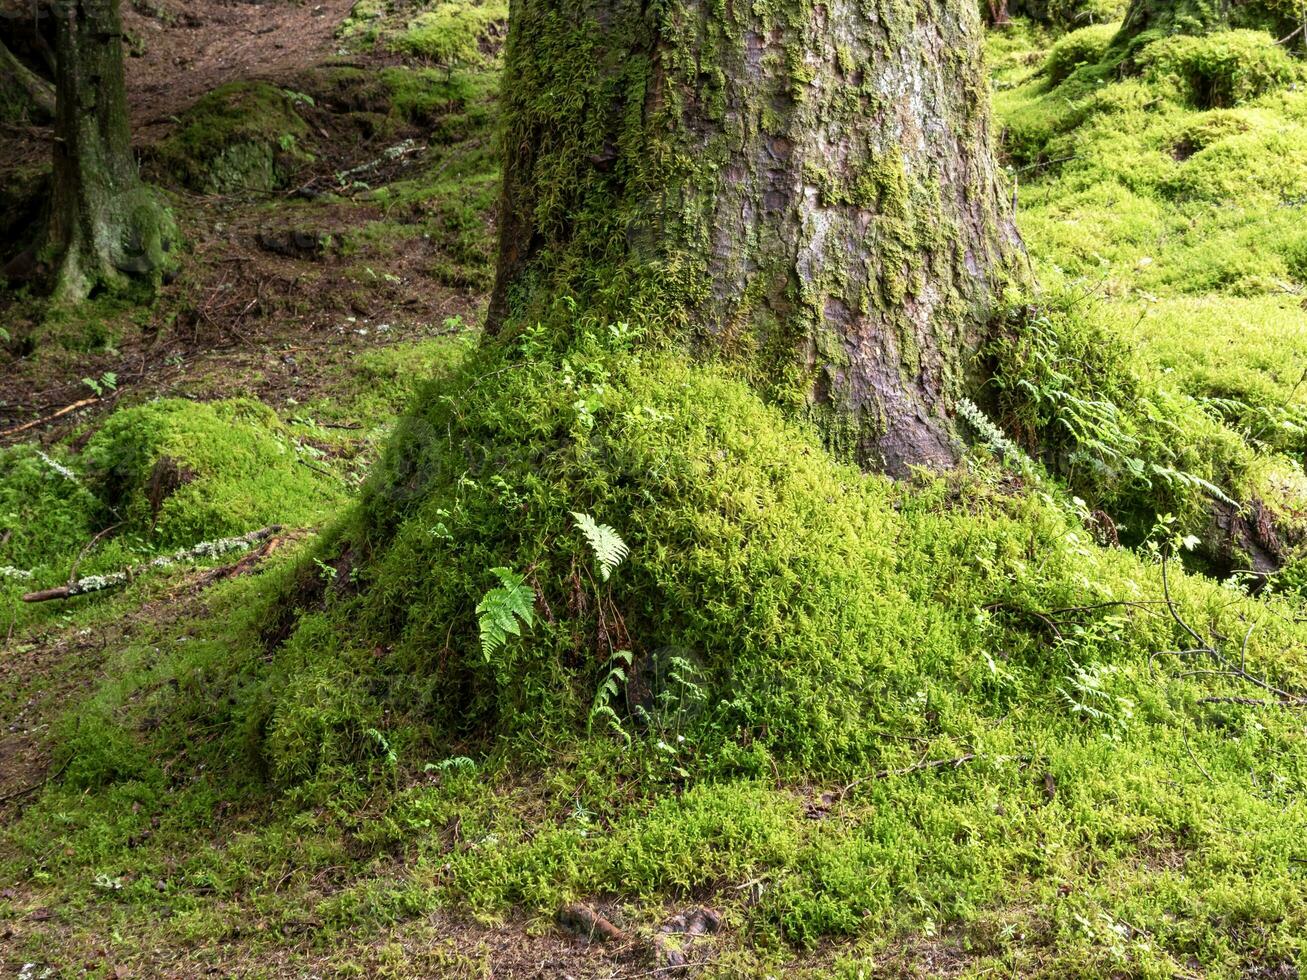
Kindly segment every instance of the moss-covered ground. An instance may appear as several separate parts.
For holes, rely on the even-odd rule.
[[[1307,337],[1297,144],[1298,61],[1244,33],[1136,54],[1137,67],[1108,64],[1111,28],[1052,38],[1020,25],[990,38],[1003,156],[1017,174],[1018,216],[1043,291],[1014,299],[1008,329],[983,354],[999,373],[976,397],[976,448],[963,472],[896,483],[836,463],[811,431],[722,370],[649,346],[638,325],[593,321],[562,301],[553,320],[500,346],[476,347],[466,332],[491,275],[487,213],[494,201],[494,44],[415,52],[414,32],[461,29],[483,14],[362,1],[339,33],[347,50],[424,59],[360,77],[326,65],[295,111],[369,117],[384,150],[418,123],[437,134],[417,161],[337,180],[332,166],[314,199],[216,203],[176,190],[207,223],[323,230],[322,253],[260,265],[263,276],[309,276],[309,290],[253,288],[267,312],[232,320],[219,286],[223,231],[195,246],[210,270],[157,301],[171,340],[214,322],[238,333],[230,348],[190,349],[166,388],[105,374],[104,347],[130,349],[154,321],[124,319],[117,306],[60,325],[46,363],[86,373],[102,404],[0,454],[0,607],[14,612],[3,652],[6,793],[0,839],[0,964],[16,973],[106,976],[1006,976],[1293,977],[1307,966],[1307,623],[1294,557],[1307,443]],[[207,583],[204,569],[158,570],[96,597],[20,607],[21,592],[135,564],[179,547],[276,523],[299,532],[247,574]],[[1213,500],[1270,506],[1289,568],[1269,581],[1227,575],[1238,556],[1205,545]],[[606,914],[624,937],[591,947],[559,927],[559,912],[578,901]],[[499,588],[531,595],[503,643],[485,642],[481,612]],[[599,564],[575,514],[612,526],[631,552],[616,566]],[[705,937],[674,932],[675,916],[716,909],[723,925]],[[73,342],[96,323],[107,339],[95,351]]]

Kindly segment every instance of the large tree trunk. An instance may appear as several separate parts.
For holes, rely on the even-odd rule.
[[[122,33],[116,0],[57,0],[52,4],[57,62],[57,100],[53,198],[48,241],[59,262],[55,294],[58,300],[78,301],[98,286],[117,286],[130,275],[157,280],[168,259],[174,231],[170,217],[154,193],[141,182],[131,145],[123,66]]]
[[[981,336],[1020,248],[991,150],[987,85],[980,54],[981,28],[975,0],[912,0],[900,3],[788,0],[764,6],[716,0],[512,0],[504,85],[507,151],[499,268],[488,325],[492,333],[541,315],[564,294],[605,315],[634,318],[741,365],[761,391],[816,416],[834,449],[870,466],[901,474],[912,464],[948,467],[957,457],[950,407],[966,385],[970,351]]]

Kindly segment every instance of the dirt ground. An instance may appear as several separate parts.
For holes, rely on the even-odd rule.
[[[166,132],[173,114],[222,84],[242,80],[281,82],[320,62],[335,50],[335,30],[352,8],[352,0],[324,0],[304,3],[270,2],[223,2],[219,0],[130,0],[123,5],[124,26],[133,42],[127,70],[136,141],[152,142]]]
[[[247,393],[280,407],[292,396],[301,402],[339,375],[339,365],[360,350],[447,332],[444,323],[454,316],[472,324],[484,298],[469,289],[448,288],[424,274],[427,257],[420,239],[384,254],[385,275],[363,289],[346,274],[368,256],[284,255],[266,247],[267,237],[307,231],[327,237],[377,219],[378,209],[360,200],[293,208],[292,194],[225,196],[178,193],[185,199],[177,211],[187,249],[179,278],[166,287],[146,322],[130,326],[109,349],[89,352],[47,344],[38,353],[14,342],[8,355],[0,350],[0,446],[35,436],[47,444],[68,435],[123,400],[170,394],[204,398]],[[374,68],[388,61],[383,54],[354,52],[343,58],[334,33],[352,6],[350,0],[292,3],[281,0],[122,0],[129,52],[127,71],[135,143],[148,146],[167,136],[178,114],[221,84],[258,79],[290,88],[304,72],[324,62]],[[385,147],[362,145],[323,109],[313,116],[318,155],[302,180],[322,179],[369,159]],[[48,156],[49,130],[0,131],[0,168],[40,165]],[[23,332],[23,307],[0,295],[0,320],[15,337]],[[68,413],[68,407],[89,400],[84,378],[98,378],[108,372],[116,378],[116,388]],[[386,177],[396,179],[421,156],[400,162]],[[385,333],[368,329],[384,323]]]

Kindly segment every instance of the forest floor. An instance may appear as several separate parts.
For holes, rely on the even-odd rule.
[[[474,343],[493,273],[496,65],[501,25],[481,34],[455,71],[396,41],[419,4],[138,0],[127,10],[132,108],[145,174],[167,187],[186,240],[181,272],[152,305],[103,296],[79,315],[53,317],[23,288],[0,294],[7,346],[0,374],[0,670],[0,971],[22,977],[379,976],[627,978],[688,975],[662,948],[674,934],[702,976],[858,976],[1103,975],[1296,977],[1306,961],[1300,809],[1302,728],[1288,718],[1220,717],[1211,726],[1246,731],[1263,749],[1225,747],[1211,731],[1180,739],[1143,749],[1112,736],[1018,761],[1012,781],[985,770],[975,790],[844,801],[850,788],[793,780],[684,804],[706,828],[721,809],[740,824],[696,852],[692,829],[622,838],[624,795],[597,817],[581,801],[589,757],[582,752],[537,777],[444,778],[429,766],[399,792],[454,788],[457,818],[395,816],[368,788],[323,801],[306,788],[289,815],[248,788],[230,792],[187,761],[216,735],[203,729],[150,780],[89,783],[84,795],[58,786],[87,761],[64,751],[84,722],[68,708],[154,665],[161,651],[210,643],[203,623],[240,612],[243,578],[213,585],[212,564],[144,575],[116,593],[33,607],[18,601],[23,591],[138,564],[194,541],[194,527],[233,533],[285,523],[270,569],[337,517],[359,488],[421,378],[441,377]],[[1232,202],[1238,194],[1209,190],[1173,202],[1121,162],[1112,119],[1093,132],[1065,129],[1040,72],[1052,39],[1021,28],[989,42],[1009,165],[1022,174],[1020,221],[1041,279],[1095,304],[1104,322],[1131,338],[1138,373],[1184,397],[1209,399],[1215,441],[1256,433],[1259,450],[1301,454],[1307,416],[1307,342],[1296,210]],[[112,419],[162,431],[179,459],[193,443],[287,462],[263,483],[200,476],[184,510],[159,507],[101,541],[92,530],[106,521],[84,489],[120,464]],[[634,882],[635,899],[590,890],[582,898],[621,927],[614,943],[589,943],[585,925],[560,928],[549,909],[558,868],[532,845],[573,827],[685,860],[687,886]],[[2,176],[17,182],[40,169],[48,133],[7,133]],[[892,821],[907,813],[856,886],[826,856],[863,854],[862,828]],[[1177,113],[1140,137],[1149,159],[1167,154],[1209,116]],[[213,138],[183,146],[220,175],[217,184],[175,179],[178,145],[193,124]],[[1274,92],[1255,108],[1295,135],[1307,114],[1300,99]],[[222,143],[259,145],[252,187],[231,179]],[[726,908],[726,927],[702,938],[675,932],[704,911]],[[769,895],[783,865],[803,892],[803,915]],[[949,849],[973,836],[994,848],[993,866]],[[929,845],[940,868],[909,873],[896,864]],[[373,828],[406,819],[396,846],[368,844]],[[215,519],[204,508],[214,487],[242,500]],[[1137,792],[1149,813],[1114,812],[1124,794]],[[1277,663],[1290,678],[1303,669],[1295,646]],[[1293,480],[1292,470],[1266,465],[1256,480]],[[936,743],[909,739],[903,752],[940,755]],[[895,923],[882,934],[858,931],[877,914]],[[161,416],[130,416],[160,397],[170,406]],[[426,818],[444,850],[413,836]],[[1201,583],[1191,593],[1214,607],[1225,600]],[[931,816],[956,808],[959,823],[946,831]],[[1221,913],[1193,912],[1204,887]],[[1269,853],[1289,870],[1258,877]],[[581,852],[563,851],[557,865],[583,866]],[[1172,790],[1198,814],[1177,815]],[[250,127],[250,105],[272,108]],[[192,418],[205,405],[230,414]],[[204,98],[233,85],[215,107]]]

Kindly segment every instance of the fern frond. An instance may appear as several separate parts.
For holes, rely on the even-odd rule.
[[[597,523],[593,517],[587,514],[572,512],[577,528],[582,532],[591,548],[599,565],[602,579],[607,582],[612,572],[629,554],[629,547],[612,527]]]
[[[525,578],[506,568],[498,567],[490,570],[501,582],[500,586],[487,592],[477,607],[482,652],[488,662],[496,651],[507,643],[509,636],[522,636],[519,620],[529,628],[533,623],[533,608],[536,596],[534,590],[525,584]]]

